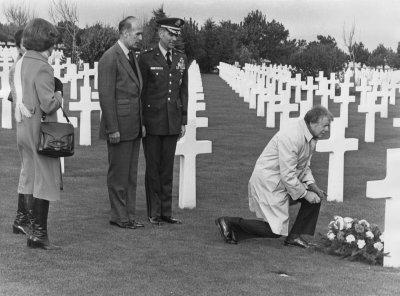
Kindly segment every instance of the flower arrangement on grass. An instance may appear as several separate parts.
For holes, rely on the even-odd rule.
[[[375,265],[383,265],[383,257],[389,253],[384,253],[384,241],[383,234],[379,229],[377,225],[371,224],[364,220],[360,220],[347,217],[334,216],[334,220],[329,223],[329,230],[325,237],[323,236],[325,251],[331,254],[338,255],[353,261],[355,260],[362,261]]]

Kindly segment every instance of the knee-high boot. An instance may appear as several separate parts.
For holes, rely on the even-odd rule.
[[[32,234],[28,238],[27,242],[27,246],[33,248],[41,248],[47,250],[57,250],[61,248],[50,243],[48,235],[47,227],[47,223],[49,206],[49,201],[37,198],[33,198],[33,215],[34,221]]]
[[[32,210],[33,196],[30,194],[18,194],[18,207],[16,217],[13,224],[13,233],[18,234],[22,234],[29,235],[32,229]]]

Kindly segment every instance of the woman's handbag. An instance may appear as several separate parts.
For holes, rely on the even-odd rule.
[[[74,128],[61,106],[61,108],[63,113],[68,123],[50,122],[41,122],[39,140],[38,153],[45,156],[57,158],[60,157],[68,157],[74,155]]]

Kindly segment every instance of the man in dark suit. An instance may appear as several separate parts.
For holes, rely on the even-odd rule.
[[[186,55],[182,52],[175,49],[176,40],[184,23],[183,19],[173,18],[158,20],[160,41],[156,47],[141,54],[139,61],[140,70],[143,76],[143,85],[142,98],[144,121],[147,133],[144,142],[144,149],[146,161],[146,192],[148,217],[151,224],[160,225],[164,223],[179,224],[182,222],[172,217],[172,193],[173,169],[176,145],[179,138],[184,136],[187,122],[188,87],[188,64]]]
[[[133,229],[145,226],[135,220],[136,194],[138,159],[141,137],[146,135],[142,122],[142,112],[140,98],[142,79],[136,59],[132,50],[136,48],[142,37],[143,29],[139,20],[131,16],[126,18],[119,23],[119,39],[116,44],[105,52],[99,62],[99,70],[98,79],[100,104],[102,112],[100,127],[100,138],[107,141],[109,167],[107,177],[108,192],[111,207],[110,224],[123,228]]]

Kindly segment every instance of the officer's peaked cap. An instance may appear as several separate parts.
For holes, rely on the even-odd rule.
[[[184,20],[183,20],[179,18],[165,18],[163,19],[157,20],[156,23],[162,28],[163,28],[167,29],[170,33],[178,35],[179,34],[184,23]]]

